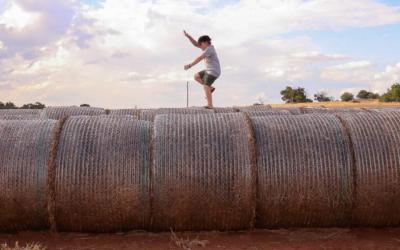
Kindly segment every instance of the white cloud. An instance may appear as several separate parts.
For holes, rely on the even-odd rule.
[[[371,27],[400,22],[400,10],[372,0],[340,0],[336,1],[318,0],[271,0],[267,1],[243,0],[222,5],[216,0],[202,1],[198,0],[184,1],[163,0],[155,1],[129,0],[106,0],[99,6],[80,5],[78,1],[48,0],[7,0],[29,15],[36,15],[36,20],[15,29],[0,24],[0,38],[7,53],[0,53],[0,66],[2,74],[0,78],[0,100],[5,98],[20,102],[42,101],[49,105],[89,103],[95,105],[108,107],[159,106],[176,106],[185,104],[186,82],[200,66],[187,73],[182,70],[184,64],[189,62],[200,53],[187,42],[181,33],[184,28],[196,35],[207,32],[213,38],[223,66],[223,77],[217,81],[216,105],[238,105],[255,103],[260,96],[277,102],[279,90],[289,84],[313,83],[304,87],[333,89],[339,92],[342,87],[323,86],[326,81],[344,81],[379,85],[398,76],[398,64],[380,73],[375,70],[375,63],[323,50],[308,37],[282,38],[284,34],[292,31],[315,30],[337,30],[355,27]],[[202,90],[192,80],[191,89],[192,105],[201,105],[204,101]],[[0,20],[5,20],[4,13],[12,9],[10,4],[0,16]]]
[[[21,30],[28,26],[33,24],[38,21],[39,17],[40,16],[36,13],[29,12],[25,11],[19,6],[15,3],[11,2],[9,7],[4,12],[0,17],[0,25],[4,25],[6,28],[10,29],[14,29]]]

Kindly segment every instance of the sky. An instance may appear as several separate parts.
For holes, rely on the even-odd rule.
[[[196,38],[205,34],[211,37],[221,62],[222,74],[215,84],[216,90],[214,100],[216,106],[250,105],[257,102],[270,103],[282,103],[280,91],[287,86],[304,87],[311,98],[316,93],[322,91],[338,99],[345,90],[356,94],[361,89],[383,93],[395,82],[400,82],[400,1],[394,0],[161,0],[0,0],[0,102],[12,101],[18,105],[39,101],[49,106],[89,104],[93,106],[109,108],[131,108],[182,107],[186,105],[186,84],[189,80],[191,106],[205,105],[203,89],[193,79],[193,75],[204,68],[203,63],[185,72],[183,66],[191,62],[203,52],[197,48],[193,47],[183,35],[182,31],[186,30]]]

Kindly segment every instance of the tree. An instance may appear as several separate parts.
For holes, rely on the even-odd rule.
[[[314,100],[320,102],[329,102],[333,101],[334,98],[332,97],[328,97],[326,93],[324,92],[318,92],[318,93],[314,95]]]
[[[90,107],[90,105],[88,104],[81,104],[80,107]]]
[[[20,108],[25,109],[44,109],[45,107],[45,105],[39,102],[35,102],[34,104],[30,103],[29,104],[25,104]]]
[[[360,99],[377,99],[379,98],[379,94],[367,91],[368,90],[362,90],[357,94],[357,98]]]
[[[10,102],[5,103],[5,104],[1,102],[0,103],[0,109],[16,109],[18,108],[14,103]]]
[[[400,102],[400,84],[398,83],[396,83],[392,85],[390,89],[384,94],[382,96],[380,99],[382,102]]]
[[[282,100],[286,102],[287,103],[297,103],[312,102],[312,100],[308,99],[304,88],[300,88],[294,89],[292,87],[288,86],[288,87],[280,92],[282,96]]]
[[[344,92],[341,96],[341,100],[345,102],[349,102],[354,100],[354,96],[353,94],[348,92]]]

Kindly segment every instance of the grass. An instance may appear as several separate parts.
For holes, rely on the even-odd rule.
[[[197,238],[190,240],[189,237],[187,239],[181,238],[180,238],[176,235],[172,229],[171,230],[171,242],[177,247],[186,250],[191,250],[196,247],[200,247],[204,248],[209,242],[206,240],[200,240]]]
[[[15,246],[9,246],[6,244],[4,244],[0,245],[0,250],[44,250],[47,249],[43,247],[39,244],[28,244],[24,246],[20,246],[18,242],[17,243],[16,241]]]
[[[308,103],[286,104],[272,104],[271,106],[274,108],[278,108],[299,107],[315,107],[322,106],[330,108],[344,108],[348,107],[359,108],[372,108],[393,107],[400,107],[400,103],[398,102],[380,102],[377,100],[362,100],[364,101],[354,102],[344,102],[340,101],[328,102],[320,102]]]

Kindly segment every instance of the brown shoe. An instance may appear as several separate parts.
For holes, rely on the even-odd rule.
[[[212,111],[213,107],[205,106],[204,106],[205,109],[211,109]]]
[[[211,93],[213,93],[216,89],[217,88],[211,87]]]

